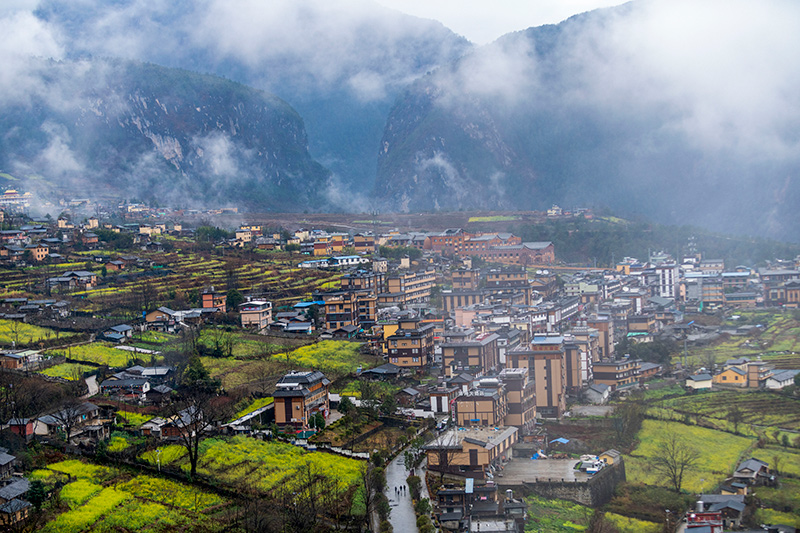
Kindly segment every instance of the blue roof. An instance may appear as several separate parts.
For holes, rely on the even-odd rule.
[[[310,307],[313,305],[323,305],[326,303],[323,301],[314,301],[310,302],[300,302],[294,305],[293,308],[305,308]]]
[[[558,442],[559,443],[565,444],[569,443],[569,440],[564,438],[558,438],[553,440],[552,441],[551,439],[550,444]]]

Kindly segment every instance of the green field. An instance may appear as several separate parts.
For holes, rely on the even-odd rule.
[[[83,373],[95,370],[95,367],[76,363],[64,363],[50,367],[40,372],[42,374],[53,377],[58,377],[70,380],[78,380],[83,379]]]
[[[262,407],[272,404],[274,400],[272,397],[266,397],[264,398],[258,398],[249,402],[246,406],[239,410],[236,414],[231,417],[231,422],[251,413],[256,410]]]
[[[689,353],[690,359],[699,364],[712,356],[717,364],[723,363],[728,359],[746,356],[753,358],[760,355],[763,360],[775,364],[777,368],[797,368],[800,364],[800,355],[791,356],[800,353],[800,318],[790,312],[781,313],[766,311],[738,311],[739,320],[726,321],[727,325],[734,327],[748,324],[753,325],[759,324],[765,327],[754,336],[731,336],[708,346],[690,348]]]
[[[256,489],[265,492],[277,487],[291,487],[297,477],[306,467],[338,484],[339,488],[345,491],[354,490],[358,482],[362,461],[321,452],[307,452],[301,448],[280,442],[266,442],[251,438],[238,436],[229,439],[223,438],[209,438],[201,442],[197,472],[233,487]],[[180,453],[180,447],[174,447],[174,452],[162,448],[161,464],[165,466],[169,465],[185,471],[189,471],[189,464],[186,455]],[[155,459],[153,452],[147,452],[141,457],[149,462]]]
[[[283,354],[273,354],[272,359],[286,361],[288,365],[309,369],[319,369],[330,378],[341,376],[355,372],[359,366],[365,369],[376,365],[377,359],[360,354],[361,344],[347,341],[333,341],[329,340],[306,346],[301,347],[289,353],[288,357]]]
[[[625,458],[627,478],[629,482],[665,486],[668,482],[653,469],[648,459],[658,454],[658,445],[669,435],[675,435],[684,442],[695,449],[700,455],[697,465],[685,474],[683,488],[693,492],[704,492],[711,491],[731,473],[754,443],[753,439],[695,426],[689,426],[675,422],[645,420],[637,438],[640,444]]]
[[[732,432],[736,429],[740,433],[747,436],[770,435],[778,428],[787,429],[790,440],[797,437],[791,431],[800,430],[800,398],[792,397],[778,392],[766,391],[742,390],[711,391],[686,395],[654,402],[648,412],[651,416],[671,420],[682,420]],[[738,410],[742,416],[737,428],[731,420],[731,410]]]
[[[41,531],[53,533],[67,531],[78,533],[83,531],[100,532],[127,531],[158,532],[181,530],[186,526],[193,530],[212,531],[227,531],[227,525],[215,517],[215,511],[229,505],[228,501],[214,493],[202,490],[194,486],[145,475],[131,476],[130,472],[73,460],[69,460],[50,465],[45,469],[34,471],[31,477],[43,480],[48,486],[60,481],[69,481],[61,490],[61,500],[65,505],[55,518],[47,523]],[[69,479],[61,474],[71,474]]]
[[[518,216],[496,215],[498,216],[481,216],[469,217],[468,221],[469,223],[486,222],[499,222],[516,221],[522,218]]]
[[[40,341],[45,341],[58,338],[66,338],[75,334],[67,332],[61,332],[25,323],[20,321],[0,319],[0,346],[10,346],[13,344],[17,346],[23,346],[33,344]]]
[[[94,363],[98,365],[106,365],[113,368],[126,368],[133,365],[133,360],[137,358],[150,360],[150,354],[138,354],[125,350],[114,349],[112,344],[103,342],[95,342],[93,343],[80,345],[71,347],[67,349],[59,349],[51,350],[45,353],[52,355],[62,355],[72,360]]]

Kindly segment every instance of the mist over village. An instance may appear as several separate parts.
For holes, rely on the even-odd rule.
[[[0,332],[0,532],[390,532],[789,533],[800,528],[800,95],[800,4],[791,1],[585,0],[488,3],[404,0],[233,0],[11,0],[0,8]]]

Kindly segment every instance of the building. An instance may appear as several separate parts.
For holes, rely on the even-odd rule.
[[[225,314],[227,311],[226,303],[227,299],[224,293],[215,291],[213,286],[203,290],[201,294],[202,309],[211,309],[215,308]]]
[[[334,330],[342,327],[353,326],[359,329],[369,329],[375,324],[377,315],[377,297],[372,289],[347,290],[333,291],[322,293],[315,293],[312,298],[316,301],[324,301],[325,321],[325,329]]]
[[[386,292],[378,295],[378,303],[384,305],[402,305],[424,303],[428,301],[436,279],[435,271],[432,267],[424,270],[398,273],[387,276],[386,281]]]
[[[698,390],[711,389],[713,385],[712,376],[706,373],[701,374],[693,375],[688,377],[685,383],[686,387],[691,389]]]
[[[321,413],[327,418],[330,409],[329,398],[329,388],[330,382],[321,371],[309,371],[299,372],[293,371],[280,379],[273,394],[275,407],[275,420],[277,425],[302,430],[309,429],[310,416],[317,413]]]
[[[427,454],[428,469],[437,472],[454,474],[476,479],[484,479],[491,468],[499,466],[501,462],[512,459],[512,445],[517,442],[519,430],[515,427],[474,427],[472,428],[454,428],[447,431],[422,448]]]
[[[440,344],[444,374],[449,377],[464,372],[480,375],[499,368],[498,334],[492,333],[487,333],[475,336],[473,329],[467,332],[455,331],[449,331],[445,333],[445,342]]]
[[[527,369],[521,368],[504,368],[498,376],[505,386],[507,411],[504,426],[514,426],[520,429],[521,434],[525,435],[533,432],[535,428],[536,408],[535,383],[530,378]]]
[[[712,382],[715,384],[736,386],[743,387],[747,387],[747,372],[735,366],[732,366],[713,376]]]
[[[566,408],[567,379],[566,374],[566,355],[563,336],[536,336],[528,348],[521,348],[507,352],[507,368],[527,368],[530,379],[534,381],[537,415],[548,418],[558,418],[562,415]]]
[[[422,370],[432,362],[434,351],[434,332],[435,326],[431,324],[421,324],[419,319],[400,320],[397,324],[390,324],[384,325],[384,352],[387,356],[390,363],[402,368],[408,368],[416,370]]]
[[[479,381],[476,387],[456,397],[454,417],[457,425],[462,427],[481,426],[502,426],[507,414],[506,390],[504,384],[497,378],[484,378]]]
[[[272,303],[264,300],[252,300],[239,304],[239,309],[242,328],[252,328],[259,332],[264,331],[272,321]]]
[[[641,364],[640,360],[626,357],[622,359],[602,361],[593,364],[593,379],[595,384],[604,384],[610,386],[612,391],[638,384]]]

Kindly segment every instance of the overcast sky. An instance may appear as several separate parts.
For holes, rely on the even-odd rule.
[[[545,24],[557,23],[573,15],[594,9],[622,4],[623,0],[497,0],[490,2],[483,0],[376,0],[381,4],[413,16],[438,20],[450,29],[477,44],[484,44],[490,42],[507,33]]]

